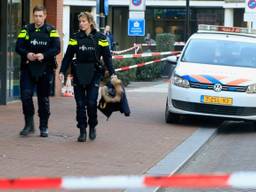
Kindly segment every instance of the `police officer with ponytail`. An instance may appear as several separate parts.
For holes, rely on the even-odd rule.
[[[41,137],[48,137],[48,121],[50,114],[50,108],[49,97],[51,88],[51,84],[53,80],[54,70],[56,66],[55,56],[60,52],[60,42],[59,35],[54,27],[50,25],[45,23],[46,15],[46,10],[44,6],[35,6],[33,10],[33,15],[34,23],[29,24],[22,29],[18,36],[16,44],[16,51],[21,57],[21,68],[20,83],[22,107],[25,120],[25,126],[21,131],[19,135],[26,136],[34,132],[34,119],[33,119],[35,111],[32,96],[33,98],[34,89],[36,88],[37,97],[38,105],[38,113],[40,120],[39,128]]]
[[[85,142],[87,138],[87,134],[86,129],[89,125],[89,136],[90,140],[94,140],[96,137],[96,130],[95,128],[98,122],[97,119],[97,101],[100,82],[102,78],[104,69],[106,65],[106,67],[110,74],[111,78],[116,78],[115,72],[112,65],[112,59],[111,54],[109,48],[109,44],[104,35],[96,30],[94,20],[92,14],[88,12],[81,12],[78,16],[80,30],[71,37],[67,50],[63,59],[59,77],[63,81],[67,71],[67,70],[71,64],[71,71],[73,76],[73,80],[74,92],[76,104],[76,114],[77,126],[80,130],[79,136],[77,140],[79,142]],[[104,62],[105,66],[99,60],[102,56]],[[73,57],[76,59],[72,62]]]

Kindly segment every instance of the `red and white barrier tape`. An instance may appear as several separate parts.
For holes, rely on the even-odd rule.
[[[179,54],[181,52],[179,51],[169,51],[167,52],[154,52],[146,53],[138,54],[134,54],[118,55],[112,56],[112,59],[120,60],[130,58],[138,58],[147,57],[156,56],[171,55]]]
[[[147,62],[140,63],[135,65],[127,66],[122,67],[115,69],[115,72],[122,71],[126,71],[131,69],[136,68],[142,67],[150,64],[157,63],[168,59],[166,58],[161,58],[163,59],[158,59]]]
[[[52,178],[18,178],[16,179],[0,178],[0,190],[19,190],[58,189],[70,190],[79,189],[113,189],[136,188],[159,187],[171,188],[204,189],[210,189],[214,188],[223,189],[231,188],[244,189],[256,189],[256,172],[238,172],[231,174],[184,174],[168,176],[111,176],[89,177],[74,177]]]
[[[127,49],[120,51],[112,51],[112,54],[117,55],[122,54],[128,52],[137,48],[139,46],[134,46],[132,47],[131,47]]]
[[[156,44],[149,44],[144,43],[140,44],[136,44],[134,45],[141,46],[146,46],[147,47],[152,46],[156,46]]]
[[[136,51],[137,53],[138,50],[139,49],[143,46],[156,46],[156,44],[138,44],[134,43],[133,47],[131,47],[127,49],[119,51],[112,51],[112,54],[117,55],[125,53],[135,49],[137,49]]]

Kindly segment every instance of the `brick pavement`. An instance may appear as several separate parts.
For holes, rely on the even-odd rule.
[[[49,138],[40,138],[38,128],[35,134],[25,138],[19,137],[19,132],[23,125],[23,117],[21,113],[21,102],[16,102],[0,107],[0,177],[46,176],[63,176],[72,175],[77,176],[118,175],[143,174],[156,163],[162,159],[165,155],[181,143],[195,131],[197,127],[189,127],[181,125],[167,125],[164,121],[164,113],[166,94],[162,93],[139,93],[133,92],[128,94],[128,98],[132,113],[130,117],[126,117],[119,113],[114,113],[111,117],[109,121],[99,112],[99,124],[97,128],[97,140],[84,143],[75,142],[78,135],[78,130],[75,126],[75,104],[73,98],[56,97],[51,99],[51,110],[52,114],[49,123]],[[38,118],[36,117],[36,127],[38,127]],[[139,86],[130,84],[133,88]]]

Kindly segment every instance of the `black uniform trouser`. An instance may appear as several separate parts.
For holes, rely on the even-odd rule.
[[[37,80],[34,79],[31,75],[29,69],[25,69],[21,71],[20,83],[21,95],[22,107],[24,116],[30,116],[34,115],[35,112],[34,108],[33,99],[32,99],[35,88],[36,88],[37,97],[38,101],[38,114],[40,118],[40,119],[44,120],[48,120],[48,119],[50,115],[50,107],[49,98],[51,86],[51,84],[53,80],[53,72],[51,71],[44,72],[44,74]]]
[[[87,128],[87,123],[90,127],[94,127],[98,124],[97,117],[97,101],[99,89],[99,85],[101,78],[101,74],[97,73],[94,77],[92,81],[89,85],[84,86],[77,83],[76,77],[74,77],[74,94],[76,102],[76,113],[77,127],[80,128]],[[87,122],[87,115],[88,116],[88,124]]]

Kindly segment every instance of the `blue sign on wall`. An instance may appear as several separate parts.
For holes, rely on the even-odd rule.
[[[104,0],[104,12],[107,17],[108,15],[109,7],[109,3],[108,0]]]
[[[145,20],[143,19],[129,19],[128,22],[128,36],[145,36]]]

